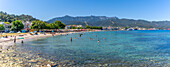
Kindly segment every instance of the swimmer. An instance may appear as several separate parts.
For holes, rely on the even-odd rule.
[[[97,35],[94,36],[97,37]]]
[[[98,39],[98,44],[100,42]]]
[[[79,36],[80,38],[82,34],[79,34]]]
[[[89,40],[93,40],[93,39],[89,37]]]
[[[105,41],[105,36],[104,39]]]
[[[76,36],[75,39],[77,39]]]

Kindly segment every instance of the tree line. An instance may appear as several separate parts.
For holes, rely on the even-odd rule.
[[[34,29],[40,30],[43,29],[64,29],[66,25],[60,21],[56,21],[53,23],[51,23],[47,24],[46,22],[38,20],[34,20],[36,21],[33,21],[31,27],[29,28]],[[13,21],[11,27],[11,29],[9,30],[14,31],[22,31],[20,30],[24,29],[24,25],[21,20],[15,20],[17,21]],[[0,24],[0,30],[5,30],[5,28],[3,24]],[[4,22],[7,24],[10,24],[6,22]]]
[[[51,23],[47,24],[46,22],[39,20],[34,20],[36,21],[32,21],[32,24],[30,28],[33,29],[39,30],[44,29],[64,29],[66,25],[60,21],[56,21],[53,23]],[[17,21],[13,21],[11,27],[10,31],[11,30],[12,31],[16,31],[17,32],[22,30],[23,28],[24,30],[24,25],[21,20],[15,20]],[[92,26],[86,26],[86,29],[102,29],[102,27]],[[0,30],[5,30],[5,29],[4,25],[0,24]],[[82,27],[71,27],[71,29],[85,29]],[[11,24],[9,22],[5,22],[7,24]]]
[[[31,17],[33,16],[27,15],[23,15],[25,14],[19,15],[9,14],[5,12],[0,11],[0,22],[10,22],[10,23],[17,20],[30,21],[38,20],[38,19]]]
[[[87,25],[86,28],[87,29],[102,29],[102,27],[98,26],[91,26]]]
[[[31,27],[31,29],[39,29],[37,30],[44,29],[64,29],[66,25],[60,21],[56,21],[53,23],[51,23],[47,24],[47,23],[43,21],[37,20],[38,21],[33,21]]]

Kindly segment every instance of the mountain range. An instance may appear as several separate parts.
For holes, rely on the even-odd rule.
[[[66,16],[61,17],[57,17],[49,20],[46,22],[51,23],[52,23],[56,21],[56,20],[60,20],[62,22],[67,25],[73,25],[71,24],[80,25],[87,26],[85,25],[96,26],[102,26],[109,27],[107,26],[118,27],[134,27],[149,28],[170,28],[170,21],[154,21],[140,20],[128,19],[122,18],[124,19],[119,19],[118,17],[114,17],[98,16],[80,16],[74,17],[66,15]]]
[[[56,21],[57,20],[58,20],[62,22],[67,25],[80,25],[87,26],[85,25],[96,26],[102,26],[106,27],[110,26],[115,27],[134,27],[149,28],[160,28],[165,29],[170,28],[170,21],[152,21],[142,20],[126,19],[125,18],[121,19],[117,17],[113,17],[99,16],[80,16],[74,17],[68,15],[61,17],[57,17],[49,20],[45,22],[50,23],[52,23]],[[20,15],[8,14],[5,12],[0,11],[0,22],[8,22],[12,23],[10,22],[17,20],[29,21],[40,20],[35,18],[34,18],[30,15],[23,15],[25,14]]]

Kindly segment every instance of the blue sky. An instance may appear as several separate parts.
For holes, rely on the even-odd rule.
[[[45,21],[55,17],[60,17],[65,15],[78,16],[88,16],[92,15],[99,16],[107,16],[112,17],[116,16],[120,18],[139,19],[141,19],[153,21],[166,20],[170,20],[170,0],[0,0],[0,11],[3,11],[12,14],[18,14],[16,15],[24,14],[28,14],[33,16],[34,17]]]

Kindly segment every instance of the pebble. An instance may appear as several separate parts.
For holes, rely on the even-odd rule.
[[[51,65],[49,64],[47,64],[47,67],[51,67]]]
[[[16,54],[13,54],[12,57],[16,57]]]
[[[49,67],[54,66],[63,67],[61,66],[70,67],[68,66],[75,67],[79,67],[78,65],[74,65],[75,62],[74,61],[66,60],[62,62],[57,61],[53,62],[55,61],[46,60],[46,59],[39,56],[40,54],[41,53],[34,54],[36,55],[27,53],[19,52],[14,51],[16,50],[10,50],[9,48],[9,51],[0,51],[0,67],[39,67],[37,66],[41,67],[43,64],[43,67],[46,67],[44,66]],[[103,64],[105,65],[101,64],[88,64],[86,65],[86,64],[82,66],[84,67],[92,67],[90,66],[97,67],[109,67],[113,65],[111,64]],[[150,60],[150,62],[155,63],[157,62],[154,60]],[[148,66],[147,64],[143,65],[145,64],[139,66]],[[121,65],[124,66],[128,66],[125,64]],[[137,64],[135,65],[131,65],[134,66],[138,66]],[[136,63],[139,63],[139,61],[136,61]],[[170,64],[165,65],[168,66],[170,65]],[[149,60],[149,58],[144,58],[147,59]],[[81,67],[81,65],[79,66]]]
[[[28,62],[36,63],[38,61],[36,60],[31,60]]]
[[[37,55],[40,55],[40,53],[37,53]]]

